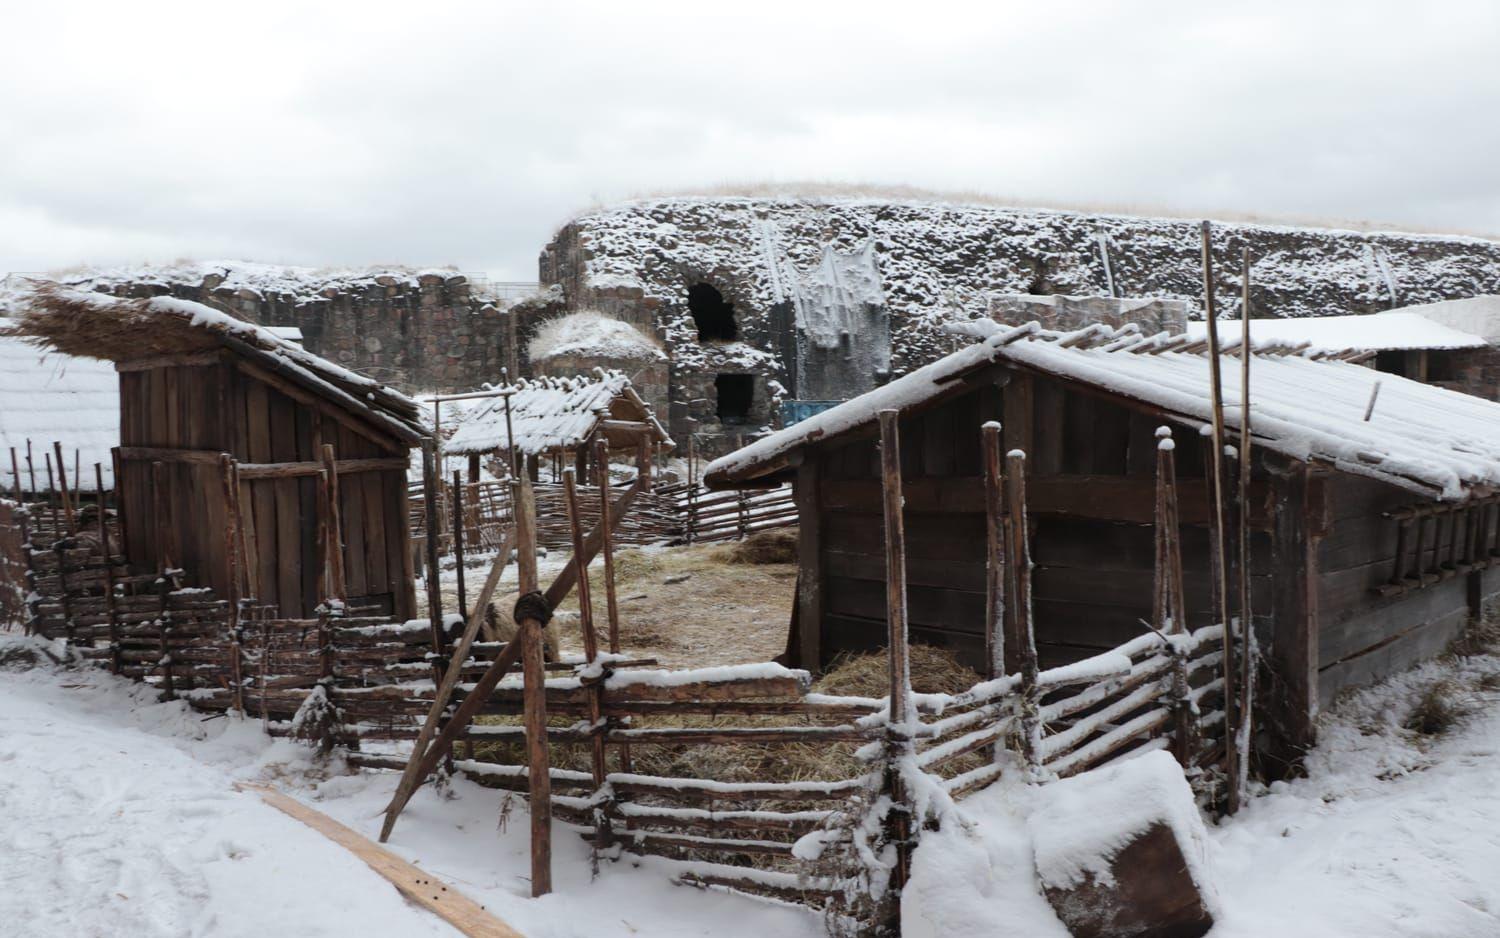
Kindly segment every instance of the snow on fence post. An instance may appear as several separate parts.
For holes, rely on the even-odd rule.
[[[611,806],[607,799],[604,728],[603,723],[603,675],[594,675],[587,698],[587,712],[590,725],[591,769],[595,798],[605,800],[594,805],[595,831],[591,854],[593,864],[596,872],[600,852],[608,848],[612,839]],[[580,563],[577,584],[580,620],[586,662],[593,667],[598,657],[597,637],[595,633],[587,563]],[[574,557],[585,557],[584,538],[578,504],[575,469],[569,466],[563,473],[565,503]]]
[[[1187,632],[1175,471],[1175,446],[1168,426],[1157,428],[1157,496],[1155,526],[1157,547],[1156,570],[1155,624],[1160,631],[1170,636],[1182,636]],[[1173,751],[1184,772],[1191,772],[1195,767],[1199,746],[1197,717],[1189,679],[1188,652],[1180,640],[1169,640],[1168,651],[1172,658],[1174,717]]]
[[[1022,679],[1019,702],[1019,748],[1030,773],[1034,776],[1041,772],[1041,751],[1040,690],[1038,684],[1039,667],[1032,617],[1031,561],[1026,503],[1026,454],[1016,448],[1007,454],[1005,479],[1007,499],[1009,541],[1006,567],[1009,577],[1010,616],[1014,626],[1013,637],[1018,640],[1019,669]]]
[[[889,887],[898,899],[892,908],[899,910],[899,893],[908,879],[913,822],[912,808],[901,772],[900,764],[915,754],[910,721],[914,714],[911,692],[909,660],[902,480],[900,466],[898,410],[888,409],[879,412],[883,506],[886,549],[889,697],[889,718],[886,730],[885,786],[892,805],[886,819],[886,836],[895,849],[895,862],[890,874]]]

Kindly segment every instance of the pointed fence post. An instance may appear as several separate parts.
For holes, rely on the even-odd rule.
[[[591,680],[587,701],[590,734],[592,779],[596,798],[605,797],[606,775],[603,711],[603,680],[608,671],[607,667],[602,674]],[[580,564],[577,584],[580,618],[585,656],[588,665],[593,666],[598,658],[597,637],[595,633],[589,579],[586,564]],[[565,502],[574,557],[584,557],[584,538],[578,502],[575,467],[569,467],[563,472]],[[592,853],[595,866],[600,852],[608,848],[611,838],[610,805],[595,805],[595,835]]]
[[[1026,455],[1022,450],[1013,449],[1006,456],[1006,487],[1009,541],[1007,555],[1011,622],[1015,628],[1013,638],[1017,644],[1021,679],[1019,748],[1029,770],[1035,778],[1042,770],[1040,750],[1041,741],[1039,663],[1034,634],[1032,604],[1032,577],[1028,519],[1026,505]]]
[[[889,704],[885,782],[892,806],[887,822],[887,837],[896,849],[895,867],[891,870],[890,885],[898,897],[908,878],[911,851],[912,809],[899,763],[914,753],[910,720],[913,714],[910,682],[902,480],[900,466],[898,411],[889,408],[879,412],[880,443],[886,559],[888,641]]]
[[[987,659],[992,680],[1009,673],[1006,663],[1005,630],[1006,605],[1005,598],[1005,546],[1006,538],[1005,503],[1001,424],[991,420],[982,426],[982,439],[987,520],[986,595],[986,631]]]
[[[1186,622],[1175,472],[1175,447],[1169,427],[1162,426],[1157,429],[1157,491],[1155,524],[1157,549],[1156,570],[1155,626],[1170,639],[1168,650],[1173,662],[1174,731],[1172,752],[1185,772],[1195,772],[1199,746],[1197,717],[1188,672],[1188,653],[1180,643],[1170,638],[1186,634]]]

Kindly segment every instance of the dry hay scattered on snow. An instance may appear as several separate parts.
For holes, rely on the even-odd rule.
[[[735,542],[727,549],[726,562],[745,564],[792,564],[797,562],[798,552],[798,528],[780,528],[756,532],[743,540]]]

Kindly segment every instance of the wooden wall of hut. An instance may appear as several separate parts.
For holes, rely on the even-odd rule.
[[[908,547],[909,615],[912,640],[949,648],[970,666],[987,671],[984,641],[986,519],[980,457],[981,424],[990,419],[1003,421],[1006,447],[1023,449],[1029,456],[1028,508],[1033,526],[1035,630],[1043,668],[1095,655],[1143,633],[1152,614],[1156,429],[1162,418],[1128,409],[1095,393],[1082,393],[1049,378],[1018,376],[962,393],[901,422]],[[877,452],[873,438],[816,448],[800,479],[818,476],[817,570],[802,573],[820,580],[823,632],[819,657],[824,665],[839,652],[880,647],[884,640],[884,576]],[[1176,430],[1180,486],[1186,590],[1192,628],[1212,622],[1205,447],[1194,433]],[[1257,623],[1268,623],[1272,604],[1269,511],[1258,508],[1252,538],[1252,581]],[[1263,507],[1269,494],[1266,472],[1257,460],[1253,496]]]
[[[410,572],[405,463],[408,447],[354,415],[281,378],[247,365],[226,353],[186,363],[121,368],[121,436],[122,478],[117,485],[127,521],[127,554],[133,566],[153,569],[166,553],[191,584],[208,586],[227,596],[226,503],[217,453],[228,453],[243,465],[303,463],[302,474],[241,478],[240,503],[246,538],[250,595],[288,619],[312,616],[321,599],[317,477],[305,465],[320,460],[323,443],[332,444],[338,460],[385,458],[387,466],[339,473],[338,488],[349,604],[399,616],[414,615]],[[152,479],[151,450],[179,451],[178,457],[161,460],[169,484],[159,496]]]

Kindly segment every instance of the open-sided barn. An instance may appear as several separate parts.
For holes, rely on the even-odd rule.
[[[342,568],[349,606],[407,618],[415,613],[406,501],[408,450],[429,438],[418,422],[417,403],[379,383],[335,365],[266,330],[194,302],[167,297],[132,300],[59,289],[44,289],[20,320],[21,331],[66,354],[113,361],[119,373],[119,446],[115,453],[117,499],[123,518],[124,555],[136,570],[181,569],[187,581],[223,596],[246,595],[281,618],[307,618],[327,596],[319,521],[324,477],[336,494],[342,537]],[[243,588],[235,583],[237,554],[244,555]],[[244,539],[236,550],[225,530],[237,530]],[[238,525],[228,516],[237,501]]]
[[[984,646],[986,527],[979,427],[987,420],[1002,421],[1005,446],[1028,453],[1036,637],[1044,666],[1082,658],[1142,633],[1152,613],[1155,428],[1176,426],[1187,596],[1193,626],[1212,621],[1205,430],[1211,419],[1210,362],[1194,338],[1096,326],[1069,333],[985,323],[989,338],[715,461],[704,476],[710,487],[749,487],[794,479],[801,523],[801,574],[789,654],[803,666],[820,667],[842,651],[880,647],[886,636],[877,411],[899,409],[906,515],[908,600],[912,639],[949,647],[976,667],[988,668]],[[1495,490],[1500,481],[1500,404],[1324,357],[1270,346],[1254,354],[1250,393],[1253,434],[1250,498],[1252,609],[1272,680],[1262,699],[1273,731],[1296,749],[1312,741],[1312,718],[1335,694],[1437,653],[1500,595]],[[1238,381],[1225,380],[1225,422],[1240,427]]]

